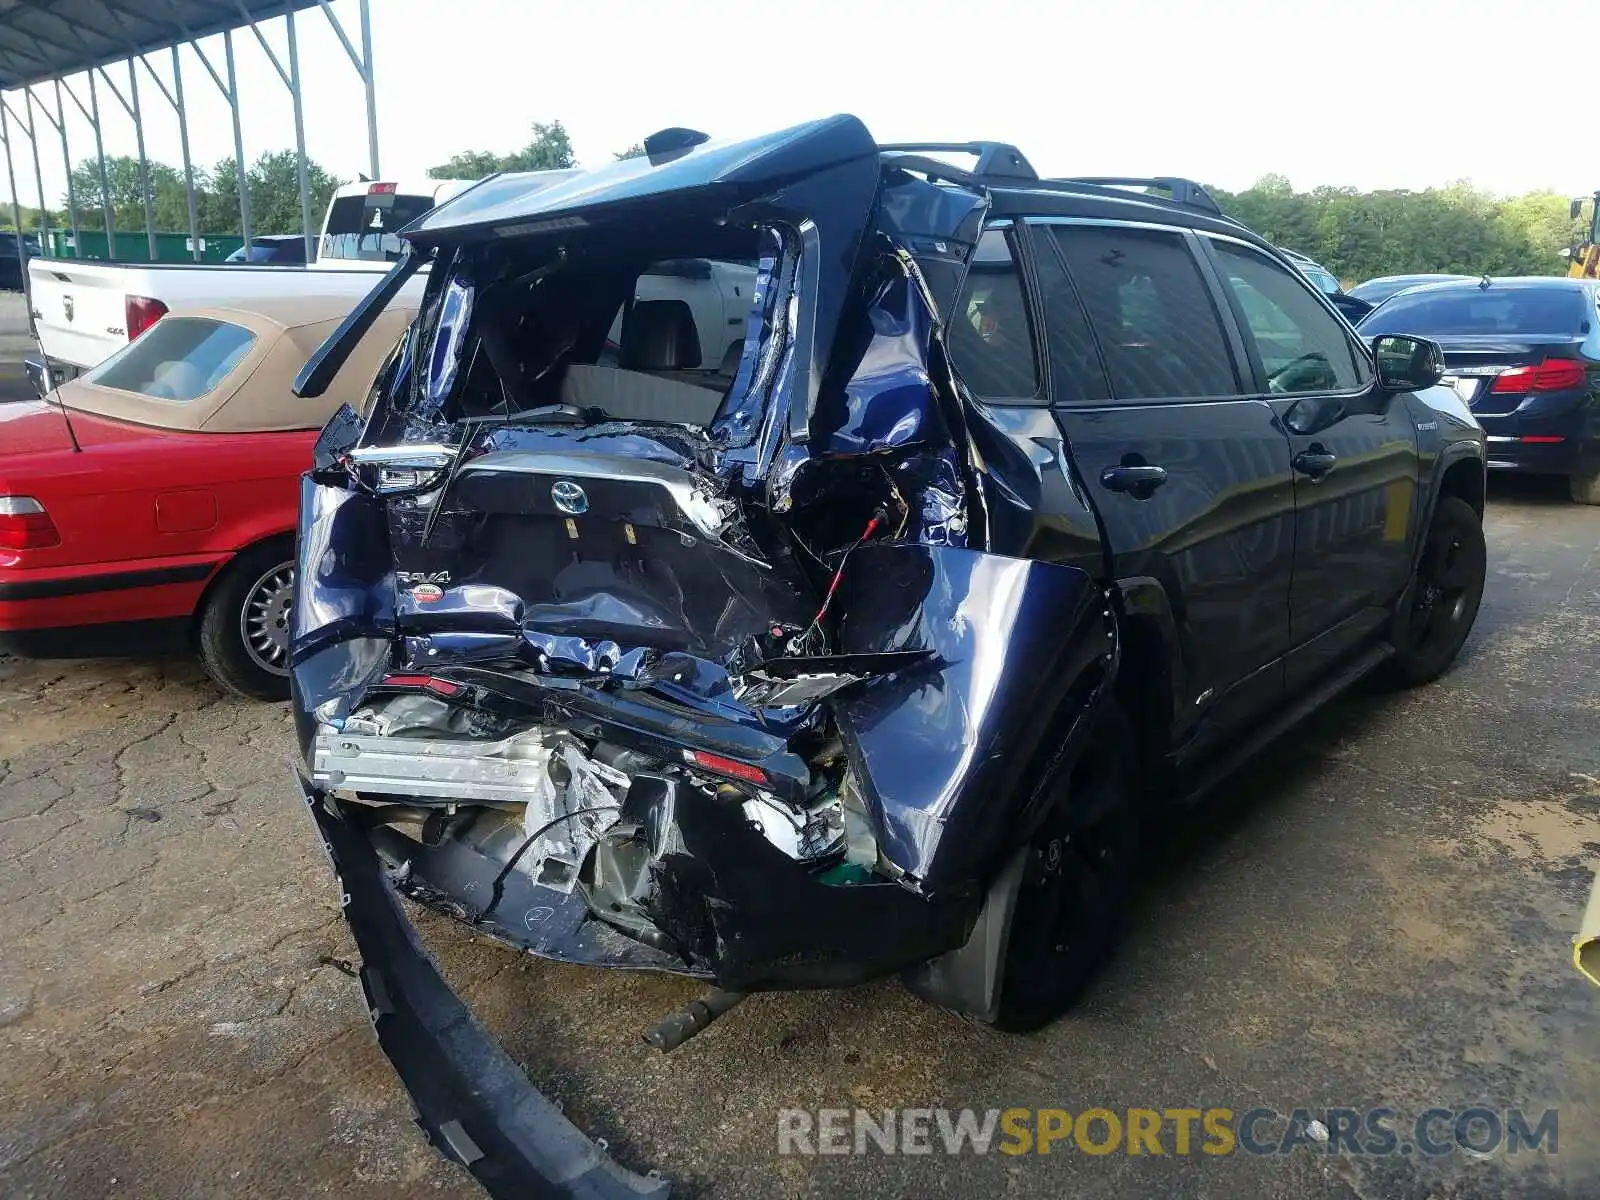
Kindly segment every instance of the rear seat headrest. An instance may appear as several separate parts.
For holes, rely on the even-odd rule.
[[[635,301],[625,314],[620,337],[619,364],[623,369],[639,371],[667,371],[701,367],[699,340],[688,305],[678,300]]]

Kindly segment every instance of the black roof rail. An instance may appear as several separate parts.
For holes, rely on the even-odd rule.
[[[1159,189],[1140,196],[1151,201],[1186,208],[1235,224],[1200,183],[1180,177],[1128,177],[1082,176],[1041,178],[1017,148],[1006,143],[984,141],[964,143],[908,143],[879,145],[887,163],[950,182],[972,186],[989,183],[1012,184],[1053,191],[1073,191],[1087,188],[1120,191],[1132,187]],[[964,153],[978,156],[977,166],[967,170],[927,155],[939,153]]]
[[[1022,152],[1014,146],[1002,142],[986,141],[975,141],[962,143],[901,143],[880,145],[879,150],[885,153],[920,156],[932,153],[960,153],[974,155],[978,161],[970,171],[960,171],[960,174],[972,178],[1000,178],[1024,181],[1037,181],[1039,176]],[[917,156],[915,164],[918,170],[924,169],[924,160]]]
[[[1223,215],[1221,209],[1204,187],[1194,181],[1179,177],[1069,177],[1062,182],[1087,184],[1093,186],[1122,188],[1134,186],[1163,189],[1169,194],[1171,202],[1176,204],[1219,216]]]

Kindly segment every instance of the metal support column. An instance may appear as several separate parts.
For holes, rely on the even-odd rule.
[[[296,141],[298,182],[302,216],[305,259],[308,264],[313,261],[316,251],[316,239],[313,233],[304,128],[303,96],[301,90],[295,19],[293,9],[286,6],[285,10],[290,74],[290,88],[292,100]]]
[[[285,67],[246,8],[240,3],[239,12],[249,26],[290,94],[293,108],[296,142],[296,157],[306,261],[312,261],[316,252],[316,239],[313,233],[304,132],[303,99],[300,88],[298,52],[293,9],[286,7],[284,14],[286,23],[289,67]]]
[[[371,179],[381,179],[380,173],[375,93],[375,78],[372,65],[373,57],[369,0],[360,0],[359,10],[362,51],[358,54],[337,18],[328,0],[317,0],[364,84]]]
[[[27,131],[32,151],[37,193],[39,202],[39,235],[42,255],[53,252],[50,235],[54,228],[49,223],[49,213],[44,191],[31,88],[24,88],[25,105],[28,116]]]
[[[245,162],[233,45],[231,31],[223,31],[223,39],[227,82],[225,83],[197,41],[190,41],[191,46],[229,105],[231,114],[235,148],[235,161],[242,233],[247,256],[253,243],[247,169]]]
[[[139,161],[141,188],[146,228],[148,254],[151,262],[157,261],[159,254],[155,233],[154,199],[143,127],[136,68],[130,59],[128,63],[131,103],[130,114],[134,123]]]
[[[0,141],[5,149],[7,178],[12,200],[12,209],[17,243],[16,247],[21,268],[21,280],[30,333],[34,330],[35,313],[31,296],[31,289],[20,208],[14,170],[11,138],[7,116],[8,107],[0,99]]]
[[[57,131],[60,137],[66,183],[69,223],[71,232],[74,257],[83,257],[82,253],[75,188],[67,133],[65,123],[65,111],[62,99],[62,86],[59,78],[54,80],[56,105],[56,115],[53,119],[41,102],[40,110]]]
[[[199,231],[197,205],[194,188],[194,177],[187,126],[178,49],[176,45],[171,47],[175,85],[170,91],[143,53],[138,56],[156,85],[177,115],[186,191],[187,214],[189,224],[191,257],[197,263],[203,258]]]
[[[90,122],[95,138],[97,167],[102,211],[107,242],[107,256],[112,260],[116,259],[115,222],[114,202],[110,194],[94,71],[87,72],[89,86],[90,106],[86,109],[81,100],[69,85],[64,85],[68,94]]]
[[[158,253],[154,225],[154,202],[150,185],[148,163],[141,116],[136,71],[133,59],[128,59],[131,98],[124,97],[103,66],[98,68],[102,79],[133,121],[139,161],[141,191],[145,216],[149,261],[157,261]]]

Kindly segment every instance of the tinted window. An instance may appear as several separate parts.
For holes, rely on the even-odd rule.
[[[1371,335],[1391,333],[1444,334],[1543,334],[1576,337],[1581,323],[1588,317],[1588,306],[1580,289],[1563,286],[1547,287],[1483,288],[1474,285],[1435,290],[1399,293],[1362,321],[1362,333]]]
[[[1269,391],[1284,394],[1355,389],[1364,382],[1342,323],[1328,312],[1293,272],[1244,247],[1216,240],[1212,244],[1221,270],[1239,304],[1267,378]]]
[[[1105,376],[1081,302],[1059,258],[1054,235],[1048,226],[1036,226],[1032,228],[1033,245],[1046,327],[1045,331],[1051,367],[1050,378],[1051,400],[1066,403],[1103,401],[1109,397]]]
[[[432,195],[386,193],[339,197],[332,201],[319,253],[320,258],[368,261],[398,261],[401,255],[401,243],[396,232],[435,206]]]
[[[1185,239],[1174,233],[1116,227],[1054,226],[1052,230],[1062,251],[1097,338],[1114,394],[1121,400],[1234,395],[1239,392],[1221,323]]]
[[[188,402],[208,393],[220,384],[247,353],[256,338],[252,332],[240,326],[209,319],[165,317],[128,346],[88,373],[87,380],[101,386],[146,395],[156,398]]]
[[[1038,391],[1038,379],[1025,302],[1018,268],[1005,232],[991,229],[982,234],[950,326],[950,352],[953,363],[963,382],[977,396],[997,399],[1034,397]]]

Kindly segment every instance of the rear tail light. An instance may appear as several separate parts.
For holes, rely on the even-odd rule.
[[[1583,386],[1586,379],[1585,363],[1577,360],[1562,358],[1548,358],[1536,366],[1532,365],[1517,367],[1502,373],[1496,378],[1491,390],[1498,394],[1564,390]]]
[[[44,507],[36,499],[26,496],[0,496],[0,549],[19,550],[49,548],[60,544],[59,534]]]
[[[685,758],[691,763],[711,772],[731,778],[754,784],[767,784],[770,778],[762,768],[718,755],[702,751],[685,751]]]
[[[390,181],[388,182],[377,182],[370,184],[366,194],[373,195],[395,194],[397,190],[397,183]]]
[[[169,312],[167,305],[161,301],[153,298],[133,295],[127,295],[125,299],[125,322],[129,341],[134,340]]]

